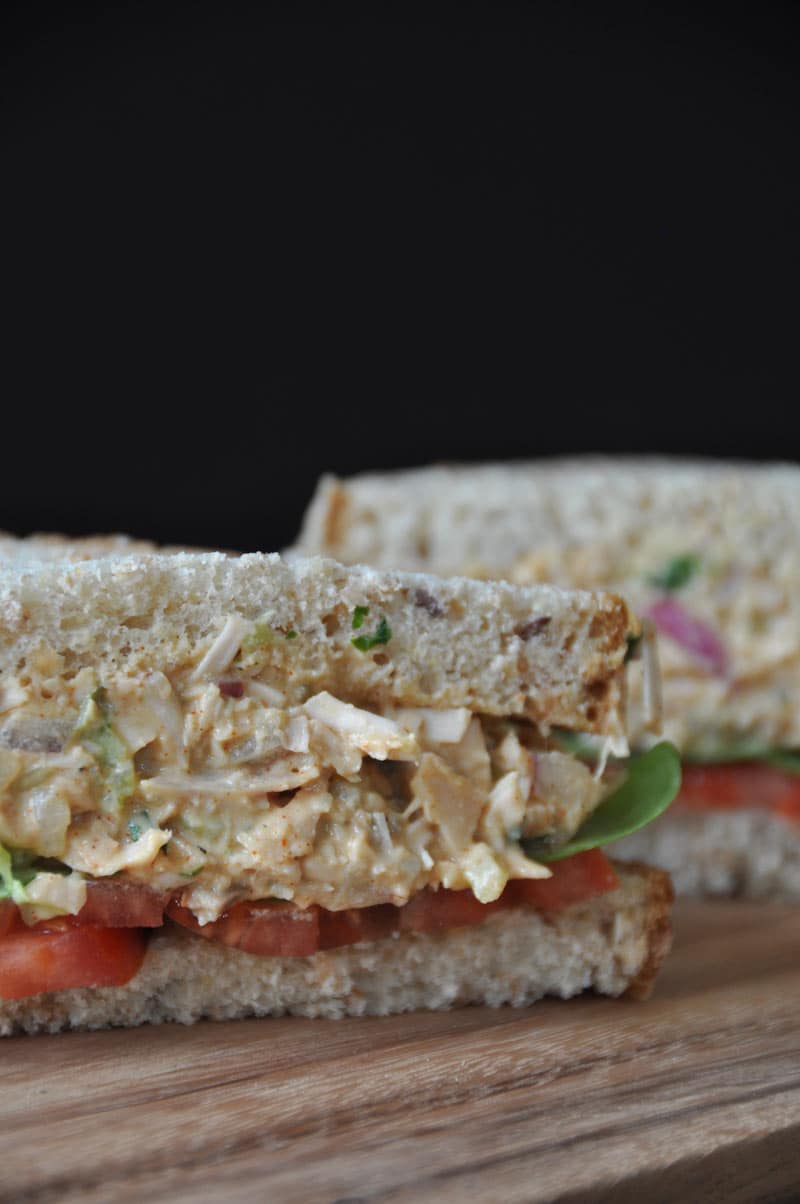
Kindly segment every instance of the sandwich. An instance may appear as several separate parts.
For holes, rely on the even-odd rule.
[[[678,756],[666,742],[624,763],[627,656],[640,628],[626,604],[614,595],[349,568],[328,560],[178,553],[5,567],[0,576],[0,1034],[287,1013],[331,1018],[478,1003],[523,1005],[547,994],[567,997],[590,988],[609,995],[645,996],[669,945],[670,882],[662,871],[609,861],[602,846],[664,810],[678,789]],[[551,739],[554,730],[595,738],[615,763],[590,768]]]
[[[442,467],[322,481],[307,515],[298,548],[352,562],[446,574],[458,572],[525,583],[550,581],[569,588],[616,589],[657,632],[664,691],[663,733],[683,753],[683,786],[677,802],[664,817],[620,846],[620,855],[641,857],[671,871],[678,893],[800,899],[800,467],[663,459],[587,458],[499,465]],[[629,721],[632,743],[643,749],[651,738],[636,720],[641,688],[633,678]]]

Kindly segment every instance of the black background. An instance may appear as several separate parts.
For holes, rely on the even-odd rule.
[[[793,5],[562,3],[403,5],[26,5],[4,19],[4,288],[12,310],[6,329],[0,528],[81,532],[122,529],[158,539],[241,548],[281,546],[292,538],[317,475],[455,459],[520,457],[601,449],[798,459],[798,9]]]

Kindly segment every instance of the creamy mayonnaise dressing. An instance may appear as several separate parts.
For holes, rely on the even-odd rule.
[[[321,691],[298,705],[287,705],[279,688],[246,671],[238,651],[253,627],[234,616],[190,665],[136,676],[111,676],[101,681],[92,669],[69,677],[59,656],[46,648],[29,661],[24,677],[4,681],[0,695],[0,844],[59,862],[75,872],[66,878],[46,867],[28,888],[41,906],[75,912],[82,905],[81,878],[119,876],[164,890],[181,890],[181,901],[207,923],[236,900],[275,898],[334,909],[403,902],[425,886],[472,890],[483,903],[499,898],[509,878],[547,878],[549,870],[523,855],[520,837],[569,838],[600,800],[604,787],[588,768],[564,753],[548,750],[531,723],[478,716],[463,708],[401,707],[380,714]]]

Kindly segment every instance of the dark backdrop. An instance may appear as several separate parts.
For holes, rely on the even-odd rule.
[[[292,538],[316,475],[450,459],[517,457],[575,451],[654,451],[797,459],[798,11],[794,4],[592,3],[397,4],[26,5],[4,19],[4,289],[11,304],[3,371],[4,441],[0,528],[126,531],[155,538],[236,547],[278,547]]]

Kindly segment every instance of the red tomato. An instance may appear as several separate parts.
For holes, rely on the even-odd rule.
[[[105,880],[88,882],[86,903],[76,918],[81,923],[99,927],[130,928],[138,927],[151,928],[163,925],[165,906],[168,896],[155,891],[144,885],[132,882]]]
[[[22,926],[22,921],[16,906],[11,900],[3,900],[0,904],[0,940],[10,932],[17,928]]]
[[[171,919],[200,936],[216,940],[249,953],[264,956],[306,956],[318,950],[320,933],[319,908],[313,906],[305,909],[298,908],[287,901],[243,902],[234,906],[217,920],[202,926],[192,912],[175,902],[168,904],[167,914]]]
[[[480,903],[470,890],[441,890],[425,890],[412,897],[406,905],[399,909],[400,928],[404,930],[422,932],[451,927],[460,927],[481,923],[490,914],[509,905],[505,891],[501,898],[489,904]]]
[[[553,877],[536,880],[517,880],[510,882],[503,896],[504,901],[508,895],[510,901],[527,904],[544,911],[553,911],[615,889],[619,884],[619,880],[609,859],[600,849],[591,849],[549,864]]]
[[[406,908],[399,909],[390,904],[334,912],[320,909],[320,933],[319,948],[328,949],[356,943],[360,941],[371,941],[383,939],[392,935],[398,931],[400,926],[400,917]]]
[[[163,926],[165,904],[169,896],[154,891],[146,886],[130,882],[116,882],[108,880],[87,881],[87,897],[85,905],[76,916],[58,916],[53,920],[44,920],[33,927],[35,931],[50,930],[54,923],[60,930],[66,923],[70,926],[89,926],[97,928],[150,928]],[[14,927],[27,928],[22,921],[17,908],[11,901],[5,900],[0,905],[0,938]]]
[[[532,906],[539,910],[556,910],[616,888],[620,883],[607,857],[599,850],[592,850],[552,864],[552,879],[510,882],[499,900],[482,905],[470,891],[424,890],[399,908],[390,904],[332,912],[313,906],[303,909],[286,902],[239,903],[212,923],[201,926],[192,912],[175,902],[168,904],[167,916],[196,934],[259,956],[307,956],[319,950],[383,939],[401,931],[423,932],[478,924],[495,911],[512,906]]]
[[[788,818],[800,821],[800,776],[788,773],[768,765],[753,762],[716,765],[684,765],[682,771],[682,785],[676,804],[695,809],[733,809],[745,807],[765,807]]]
[[[137,973],[143,961],[146,945],[143,934],[137,930],[93,928],[66,923],[60,928],[52,921],[52,930],[27,929],[11,931],[0,942],[0,998],[7,1000],[24,998],[46,992],[78,987],[99,987],[124,985]]]

